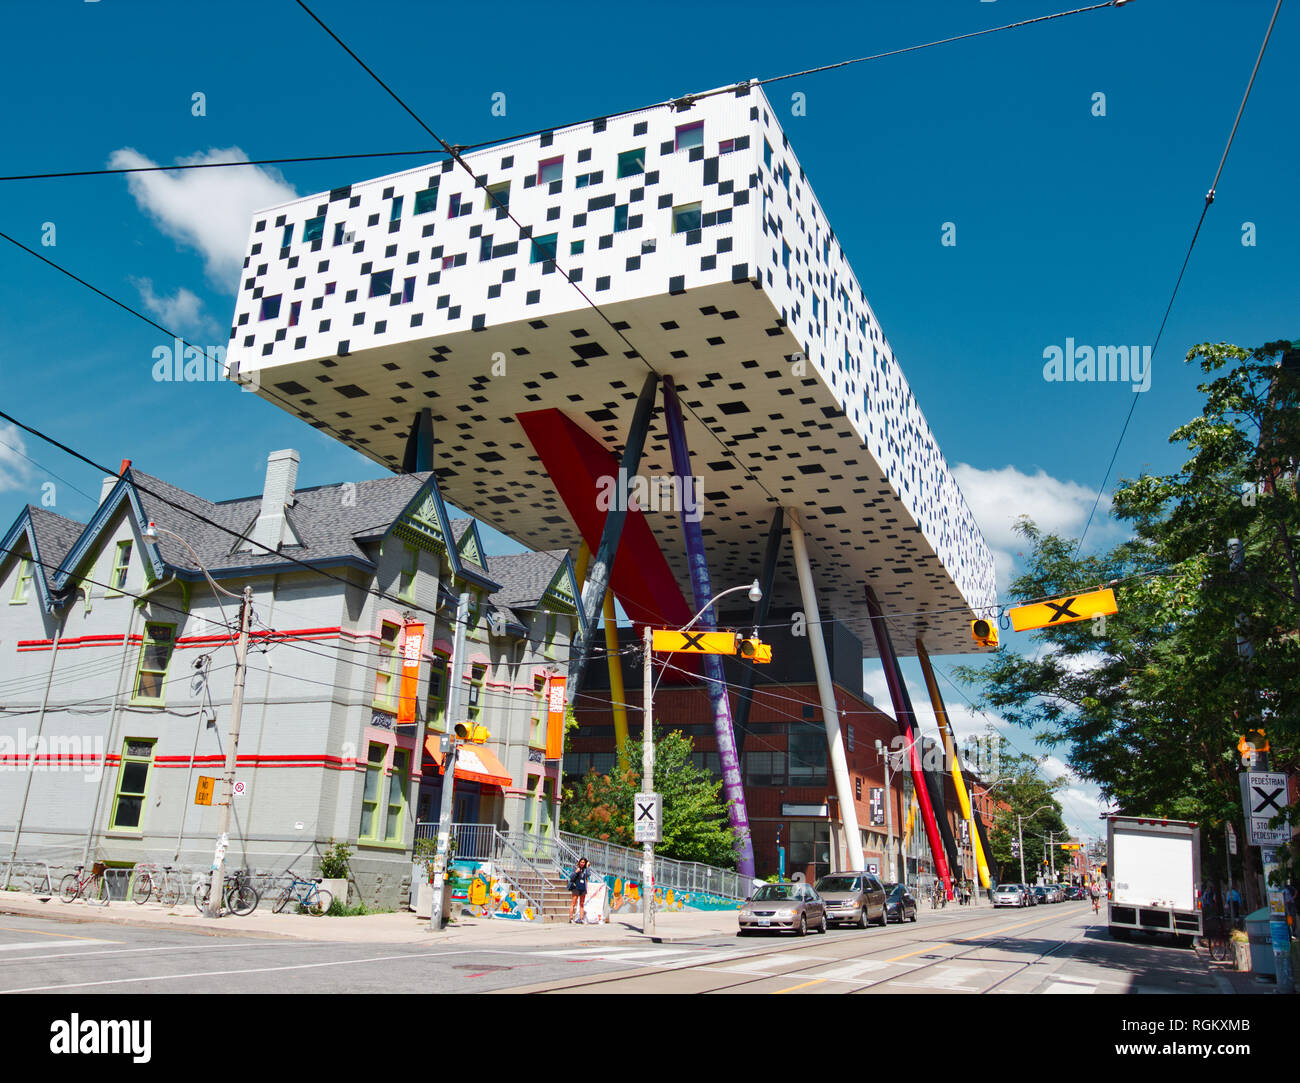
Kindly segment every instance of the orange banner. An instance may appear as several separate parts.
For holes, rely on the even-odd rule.
[[[565,699],[566,677],[552,675],[549,679],[547,694],[547,733],[545,757],[556,761],[562,757],[565,714]]]
[[[406,634],[403,648],[401,681],[397,722],[402,723],[414,723],[416,719],[416,705],[420,664],[425,632],[425,625],[421,623],[408,623],[405,627]]]

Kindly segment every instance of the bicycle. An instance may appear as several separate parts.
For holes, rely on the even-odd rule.
[[[222,912],[227,911],[236,916],[246,916],[256,909],[260,901],[260,895],[251,884],[249,869],[234,870],[226,879],[223,888]],[[211,892],[210,880],[205,880],[197,886],[194,892],[194,904],[201,913],[207,910]]]
[[[284,887],[274,906],[274,913],[281,913],[290,902],[295,901],[312,916],[321,916],[329,910],[333,901],[333,896],[328,890],[320,887],[321,878],[303,879],[288,869],[286,873],[292,881]]]
[[[67,874],[61,882],[60,895],[63,902],[70,903],[79,898],[84,898],[87,903],[107,906],[110,901],[110,889],[104,874],[105,864],[97,862],[92,867],[90,874],[84,877],[80,875],[85,866],[81,865],[76,866],[76,872]]]
[[[174,876],[175,866],[151,864],[138,866],[136,876],[132,888],[132,899],[138,905],[142,905],[151,898],[155,898],[163,905],[169,907],[175,906],[186,893],[187,889],[179,873]]]
[[[1228,958],[1231,951],[1231,946],[1227,930],[1227,923],[1222,913],[1213,911],[1204,915],[1204,936],[1209,954],[1213,961],[1224,961]]]

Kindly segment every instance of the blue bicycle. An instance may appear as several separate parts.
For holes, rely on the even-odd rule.
[[[283,889],[274,906],[274,913],[281,913],[291,902],[295,902],[311,916],[320,916],[326,913],[332,905],[333,897],[329,891],[320,887],[321,878],[303,879],[288,869],[287,874],[292,881]]]

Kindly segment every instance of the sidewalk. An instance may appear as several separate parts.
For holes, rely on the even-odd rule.
[[[517,920],[462,917],[435,936],[429,931],[428,922],[408,911],[339,918],[273,913],[265,903],[248,917],[205,918],[189,903],[169,909],[155,903],[114,902],[107,906],[95,906],[79,901],[67,904],[54,897],[47,901],[21,892],[0,892],[0,914],[42,918],[69,923],[103,923],[171,931],[190,931],[206,935],[335,942],[339,943],[424,944],[435,943],[462,946],[545,943],[558,945],[599,944],[609,942],[648,942],[641,930],[641,914],[616,913],[607,925],[544,924]],[[664,942],[734,936],[737,929],[736,911],[676,911],[658,914],[655,941]]]

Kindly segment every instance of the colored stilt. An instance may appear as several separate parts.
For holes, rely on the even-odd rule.
[[[419,473],[433,470],[433,428],[430,408],[426,407],[421,409],[414,419],[406,444],[402,469],[403,473]]]
[[[755,873],[754,857],[743,784],[722,663],[717,655],[704,655],[702,661],[714,718],[715,741],[723,777],[723,794],[728,804],[729,822],[734,836],[737,855],[737,870],[742,876],[753,877]],[[696,608],[703,608],[711,601],[713,594],[699,517],[687,513],[683,502],[682,523]],[[664,411],[674,472],[680,482],[682,493],[692,482],[690,459],[680,407],[672,378],[664,376]],[[696,623],[699,628],[710,631],[716,630],[715,616],[710,605]]]
[[[992,885],[980,838],[975,829],[973,813],[960,762],[957,756],[953,732],[929,657],[922,640],[918,635],[916,642],[918,656],[940,732],[943,738],[958,801],[963,817],[971,826],[971,847],[979,881],[982,887],[988,888]]]
[[[785,513],[789,523],[794,557],[828,742],[828,756],[837,792],[850,867],[855,870],[865,870],[866,866],[861,835],[857,819],[854,791],[850,787],[846,755],[840,729],[838,706],[835,697],[804,535],[796,514],[788,508]]]
[[[902,734],[907,740],[906,750],[913,781],[913,791],[919,806],[924,827],[937,874],[948,897],[952,898],[952,885],[950,868],[941,837],[927,777],[922,763],[914,714],[907,694],[881,609],[871,586],[866,586],[865,595],[873,630],[895,713]]]

